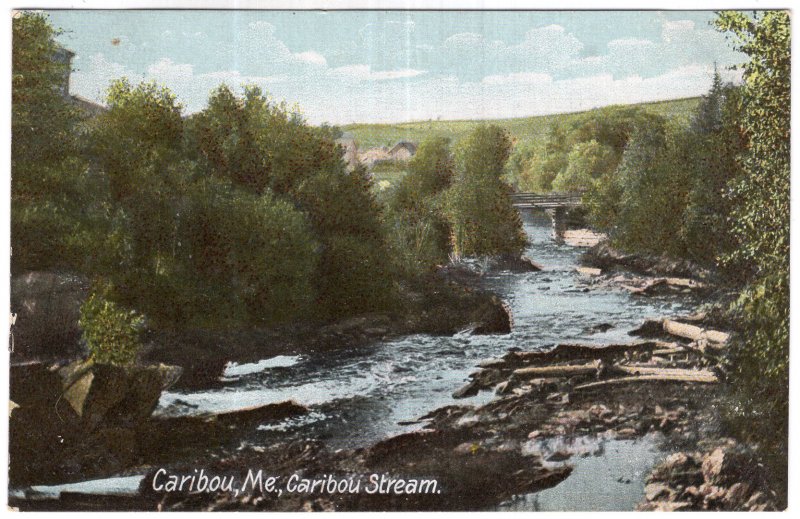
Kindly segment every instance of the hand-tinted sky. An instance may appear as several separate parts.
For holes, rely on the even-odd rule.
[[[297,105],[311,123],[385,122],[406,120],[500,118],[572,111],[613,104],[677,98],[702,94],[709,89],[715,61],[726,79],[739,77],[725,67],[745,61],[711,25],[713,12],[544,12],[268,11],[50,11],[52,24],[65,30],[59,41],[76,53],[71,93],[100,101],[110,80],[124,75],[133,80],[155,80],[176,92],[187,113],[203,109],[210,90],[224,81],[232,87],[256,83],[275,98]]]

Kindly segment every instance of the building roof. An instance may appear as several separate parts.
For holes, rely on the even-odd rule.
[[[407,141],[400,141],[393,147],[389,151],[390,154],[394,153],[398,151],[402,148],[404,148],[411,152],[412,154],[416,153],[417,147],[415,143]]]

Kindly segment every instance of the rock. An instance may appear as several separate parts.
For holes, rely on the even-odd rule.
[[[752,494],[744,505],[745,510],[757,511],[761,511],[765,510],[768,504],[768,499],[764,493],[760,491],[757,491]]]
[[[498,384],[495,388],[495,394],[500,395],[508,394],[513,386],[509,381],[503,381]]]
[[[568,460],[573,456],[570,452],[559,450],[549,455],[546,459],[546,461],[553,462],[562,462]]]
[[[690,510],[694,507],[691,502],[677,501],[651,501],[653,502],[648,502],[638,507],[638,511],[653,511],[668,512],[686,510]]]
[[[96,364],[90,360],[74,362],[58,371],[62,379],[63,397],[81,419],[85,427],[92,429],[103,423],[131,425],[138,423],[147,418],[156,407],[162,391],[175,383],[182,371],[180,367],[163,365],[151,366],[118,366],[107,364]]]
[[[638,433],[636,429],[628,427],[630,428],[622,428],[616,431],[616,435],[618,439],[631,439],[637,437]]]
[[[751,488],[749,484],[745,482],[736,482],[727,491],[722,500],[726,510],[734,510],[742,508],[750,496],[751,492]]]
[[[55,405],[62,393],[61,378],[58,374],[56,365],[40,362],[29,362],[20,364],[11,364],[10,369],[10,380],[9,384],[10,398],[21,406],[47,407]]]
[[[698,485],[703,484],[703,476],[701,470],[700,463],[694,458],[684,453],[680,452],[669,456],[658,466],[654,469],[648,478],[648,482],[665,482],[674,485],[680,484],[685,486]]]
[[[491,299],[482,305],[476,312],[474,322],[481,323],[474,327],[472,333],[476,335],[501,334],[506,334],[510,333],[513,326],[513,320],[510,308],[496,297],[492,297]]]
[[[702,472],[706,482],[713,485],[727,486],[743,480],[750,480],[752,475],[748,473],[749,460],[743,454],[737,453],[729,449],[717,448],[712,452],[704,456],[702,464]]]
[[[669,500],[675,493],[672,488],[663,483],[650,483],[645,486],[645,498],[649,501],[655,501],[661,498],[667,498],[664,500]]]
[[[591,326],[584,329],[584,333],[591,334],[602,333],[614,328],[614,325],[607,323],[601,323],[596,325]]]
[[[704,506],[708,508],[718,508],[722,503],[722,501],[726,494],[727,490],[723,487],[708,484],[705,483],[699,487],[699,491],[703,498]]]
[[[584,267],[577,267],[576,270],[579,273],[583,275],[590,276],[597,276],[601,275],[602,271],[602,270],[598,268]]]
[[[492,269],[499,270],[506,270],[519,273],[524,272],[535,272],[543,270],[542,266],[524,255],[519,256],[509,255],[503,255],[493,259],[491,266]]]
[[[627,333],[632,336],[636,336],[646,338],[650,338],[664,336],[663,323],[661,319],[647,319],[637,328]]]
[[[78,325],[80,306],[87,297],[89,289],[89,280],[82,276],[50,272],[41,272],[29,271],[11,278],[11,312],[17,315],[12,330],[14,349],[10,359],[12,363],[31,359],[52,361],[77,358],[86,353],[81,340],[82,333]]]
[[[271,421],[277,421],[296,416],[307,414],[310,410],[305,406],[291,400],[283,402],[263,405],[235,410],[214,415],[218,421],[228,425],[232,425],[241,426]]]
[[[463,455],[473,455],[477,453],[481,448],[480,444],[475,442],[464,442],[455,447],[452,451],[456,454]]]
[[[472,380],[457,390],[453,392],[452,397],[456,399],[464,398],[472,396],[477,395],[479,391],[479,385],[476,380]]]

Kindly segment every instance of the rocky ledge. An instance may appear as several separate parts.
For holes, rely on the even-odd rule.
[[[753,511],[779,511],[777,495],[767,486],[764,470],[751,450],[729,438],[719,446],[707,452],[679,452],[671,455],[653,470],[648,478],[645,490],[645,499],[637,509],[644,511],[685,511],[696,510]]]

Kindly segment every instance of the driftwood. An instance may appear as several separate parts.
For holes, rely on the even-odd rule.
[[[608,367],[609,372],[623,375],[644,376],[649,376],[654,375],[692,378],[713,379],[717,382],[717,377],[713,372],[705,370],[700,370],[676,368],[666,368],[654,366],[624,365],[613,365]]]
[[[518,369],[513,372],[513,376],[519,378],[537,378],[560,377],[569,377],[583,375],[596,374],[601,365],[600,361],[596,361],[591,363],[582,365],[543,366],[541,367],[530,367]]]
[[[544,351],[511,352],[504,357],[510,364],[545,364],[562,361],[581,360],[601,360],[609,362],[628,353],[651,352],[662,344],[666,343],[654,341],[643,341],[635,343],[600,346],[588,344],[561,344],[550,350]]]
[[[602,381],[589,383],[576,386],[573,390],[577,392],[603,388],[613,386],[636,383],[655,382],[701,383],[717,383],[719,379],[714,375],[709,376],[707,375],[689,376],[673,374],[661,374],[659,375],[648,375],[632,376],[610,379]]]
[[[730,337],[728,333],[719,331],[706,329],[693,325],[667,319],[664,319],[662,323],[664,331],[672,335],[689,339],[693,341],[699,341],[704,339],[710,342],[721,344],[727,343]]]

